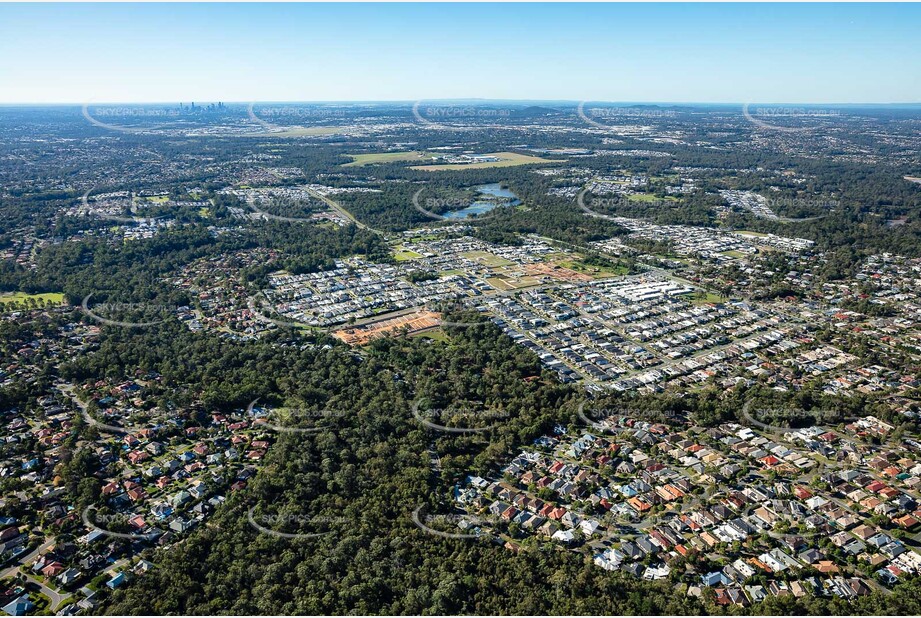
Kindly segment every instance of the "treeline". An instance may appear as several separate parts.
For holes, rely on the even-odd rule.
[[[4,262],[0,272],[0,290],[20,290],[28,293],[63,291],[71,303],[77,304],[88,294],[109,291],[117,294],[121,301],[151,302],[155,297],[165,295],[174,301],[185,303],[177,289],[162,280],[198,258],[220,256],[233,251],[260,248],[276,249],[281,256],[278,261],[261,265],[263,274],[283,268],[296,272],[311,272],[333,267],[335,258],[357,254],[379,261],[389,259],[389,248],[380,236],[352,225],[337,228],[294,222],[265,221],[251,223],[245,230],[216,235],[202,225],[192,225],[163,231],[150,238],[117,245],[105,239],[93,237],[47,247],[39,254],[35,271]]]

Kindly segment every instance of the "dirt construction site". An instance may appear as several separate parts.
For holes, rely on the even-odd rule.
[[[411,334],[436,327],[440,324],[441,314],[429,311],[419,311],[359,326],[340,329],[331,334],[349,345],[364,345],[376,338],[402,332]]]

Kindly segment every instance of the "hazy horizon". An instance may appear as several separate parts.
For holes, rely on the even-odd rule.
[[[204,105],[220,103],[236,106],[261,105],[328,105],[332,104],[349,105],[412,105],[416,103],[474,103],[487,104],[492,103],[566,105],[590,104],[646,106],[660,106],[741,107],[745,105],[796,105],[812,108],[822,106],[829,106],[855,108],[866,107],[892,107],[921,108],[921,102],[845,102],[755,101],[655,101],[548,99],[495,99],[468,97],[456,98],[399,99],[377,100],[276,100],[254,101],[218,99],[193,100],[189,99],[175,100],[129,101],[91,101],[5,102],[0,100],[0,107],[69,107],[125,105],[133,106],[158,105],[200,104]]]

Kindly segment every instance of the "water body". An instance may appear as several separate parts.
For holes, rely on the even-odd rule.
[[[480,185],[473,188],[482,196],[464,208],[446,212],[441,215],[448,219],[463,219],[484,214],[499,206],[507,205],[512,207],[521,203],[518,196],[508,189],[504,188],[498,183]]]

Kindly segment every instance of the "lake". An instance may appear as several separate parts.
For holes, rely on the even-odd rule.
[[[482,196],[464,208],[447,212],[442,215],[447,219],[463,219],[484,214],[501,205],[508,205],[513,206],[519,204],[520,200],[513,192],[497,183],[480,185],[473,188]]]

